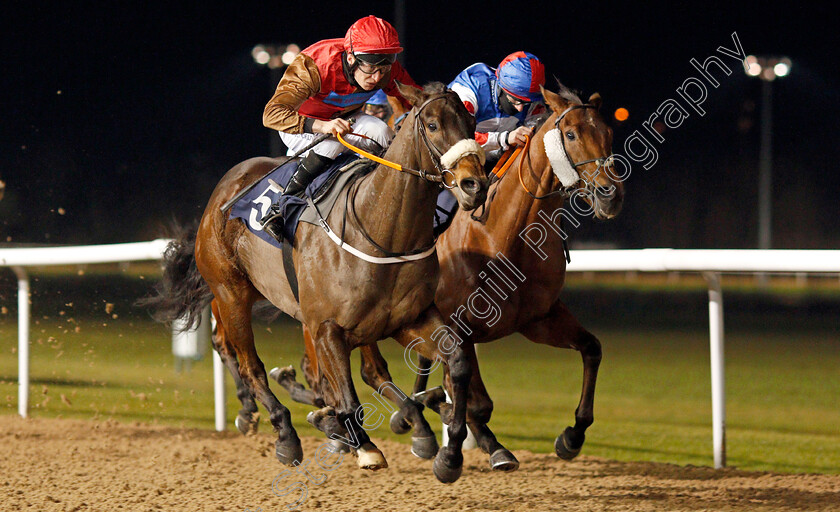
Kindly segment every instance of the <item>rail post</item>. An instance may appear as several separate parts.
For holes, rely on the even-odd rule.
[[[724,317],[722,292],[719,274],[714,272],[704,272],[703,275],[708,283],[711,372],[713,428],[714,466],[717,470],[726,466],[726,449],[725,426],[726,421],[725,408],[724,342]]]

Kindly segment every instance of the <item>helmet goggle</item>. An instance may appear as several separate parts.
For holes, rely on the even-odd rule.
[[[392,65],[396,58],[396,54],[381,54],[353,53],[354,56],[357,62],[357,66],[359,70],[368,75],[372,75],[378,72],[384,74],[390,71]]]
[[[513,95],[506,90],[502,89],[503,93],[506,97],[507,101],[512,105],[516,107],[525,105],[526,106],[532,102],[529,100],[524,100]]]

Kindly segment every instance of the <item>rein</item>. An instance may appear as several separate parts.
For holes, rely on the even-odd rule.
[[[372,154],[347,142],[340,134],[336,135],[337,139],[346,147],[368,159],[395,170],[408,173],[430,182],[436,183],[444,188],[451,189],[455,187],[455,174],[450,170],[442,167],[440,160],[443,155],[437,147],[429,140],[424,128],[423,123],[419,121],[419,115],[430,103],[436,100],[445,98],[446,94],[441,94],[428,99],[419,107],[415,113],[415,125],[426,147],[439,174],[435,175],[421,169],[413,169],[385,159]],[[453,180],[453,185],[447,185],[445,178],[446,173],[452,174]]]
[[[359,181],[354,181],[350,186],[345,197],[345,216],[350,215],[359,232],[375,248],[383,253],[385,257],[371,256],[348,244],[344,240],[344,233],[345,225],[342,221],[341,236],[336,235],[321,215],[311,198],[307,197],[307,200],[318,215],[320,225],[326,232],[330,239],[340,247],[363,260],[377,264],[401,263],[423,259],[433,254],[436,248],[436,238],[430,246],[401,253],[394,253],[384,248],[372,239],[360,223],[355,210],[355,199]],[[433,175],[423,170],[411,169],[372,154],[347,142],[340,134],[336,134],[337,139],[345,146],[353,151],[370,160],[401,172],[405,172],[448,189],[455,188],[455,176],[452,171],[443,167],[441,160],[444,155],[440,151],[428,138],[419,117],[423,109],[433,101],[446,98],[445,93],[427,99],[415,112],[415,125],[426,147],[439,174]],[[447,185],[445,178],[446,173],[453,175],[453,185]],[[357,134],[351,134],[357,136],[362,136]]]

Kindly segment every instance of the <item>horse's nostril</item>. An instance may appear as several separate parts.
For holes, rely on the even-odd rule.
[[[459,186],[464,192],[472,194],[477,192],[480,188],[478,183],[476,179],[470,178],[466,178],[460,181]]]

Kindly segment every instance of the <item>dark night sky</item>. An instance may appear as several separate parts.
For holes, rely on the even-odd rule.
[[[98,243],[150,239],[166,219],[198,217],[218,178],[237,161],[268,152],[270,132],[261,125],[261,112],[273,89],[269,71],[254,64],[249,51],[258,42],[297,43],[302,47],[324,38],[341,37],[356,18],[372,13],[394,22],[393,2],[225,2],[164,2],[62,3],[14,2],[3,7],[2,40],[0,180],[6,181],[5,197],[0,203],[1,239],[22,243]],[[402,34],[407,68],[418,82],[451,80],[463,67],[480,60],[494,66],[508,53],[523,48],[540,56],[550,73],[585,94],[601,91],[607,115],[620,105],[629,108],[632,117],[616,129],[615,151],[621,153],[623,142],[687,78],[699,74],[688,62],[692,57],[702,61],[721,45],[733,49],[731,34],[736,31],[746,53],[789,55],[795,63],[790,77],[774,82],[775,224],[778,246],[835,247],[840,243],[837,162],[840,157],[835,129],[840,113],[840,78],[836,27],[829,25],[831,9],[790,2],[782,9],[705,3],[695,7],[656,7],[634,2],[624,7],[588,2],[486,2],[407,1],[407,28]],[[754,240],[760,81],[748,78],[734,59],[722,58],[735,71],[709,92],[704,118],[694,114],[657,145],[660,161],[650,170],[635,169],[629,181],[626,210],[617,221],[581,228],[580,239],[609,240],[624,246],[742,247]]]

